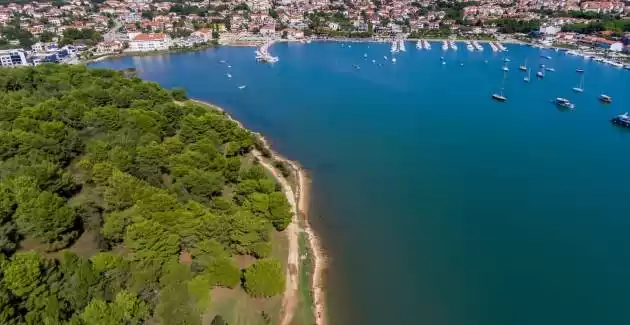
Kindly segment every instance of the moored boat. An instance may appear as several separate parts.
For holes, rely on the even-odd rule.
[[[575,104],[571,103],[568,99],[559,97],[555,99],[555,103],[558,107],[570,109],[574,109],[575,108]]]
[[[483,51],[483,48],[478,41],[473,41],[473,43],[472,43],[475,48],[479,51]]]
[[[504,72],[503,76],[501,89],[500,93],[495,93],[491,95],[492,99],[503,102],[505,102],[507,99],[504,94],[505,83],[506,79],[507,73]]]
[[[630,128],[630,117],[627,112],[616,116],[610,121],[614,124],[629,128]]]
[[[399,50],[404,52],[405,51],[406,51],[405,43],[404,39],[400,39],[398,43],[398,48]]]
[[[601,102],[609,104],[612,103],[612,98],[610,96],[603,94],[601,94],[599,98],[599,99]]]
[[[527,71],[527,59],[526,57],[524,64],[519,67],[520,70],[523,71]]]
[[[496,94],[496,93],[492,95],[492,98],[498,101],[504,102],[508,99],[506,97],[500,94]]]
[[[584,74],[582,74],[580,80],[579,84],[571,90],[573,90],[575,92],[581,93],[584,92]]]
[[[531,73],[531,69],[528,69],[527,71],[527,75],[528,76],[524,77],[524,81],[529,83],[531,79],[530,77]]]

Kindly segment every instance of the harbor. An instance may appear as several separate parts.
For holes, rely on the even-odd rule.
[[[622,208],[609,202],[623,202],[630,194],[628,174],[630,130],[610,121],[630,108],[630,74],[623,69],[559,52],[507,44],[508,52],[492,53],[484,42],[484,52],[441,51],[439,41],[432,41],[433,51],[418,50],[408,41],[406,52],[395,53],[397,64],[391,64],[391,40],[387,43],[352,43],[351,49],[340,42],[276,42],[269,51],[282,59],[274,65],[257,64],[252,58],[253,48],[217,48],[193,54],[124,58],[99,62],[97,67],[137,68],[140,76],[168,87],[185,87],[191,97],[216,103],[251,129],[263,133],[278,151],[304,164],[313,180],[311,216],[331,262],[325,279],[329,324],[436,324],[435,320],[450,319],[446,324],[524,325],[528,323],[590,325],[593,318],[604,324],[622,324],[630,312],[615,302],[630,300],[630,263],[625,258],[630,226]],[[494,102],[489,96],[501,92],[504,58],[508,53],[511,60],[505,83],[505,102]],[[395,286],[379,281],[383,273],[410,280],[405,286]],[[550,102],[557,97],[569,99],[577,108],[567,111]],[[535,78],[541,62],[556,69],[540,81]],[[585,70],[584,93],[572,93],[580,78],[577,68]],[[530,83],[522,81],[527,73],[518,70],[527,57],[532,79]],[[396,186],[386,191],[367,185],[387,181]],[[226,68],[219,60],[229,61],[232,80],[225,78]],[[524,320],[521,316],[533,310],[543,316]],[[611,105],[599,101],[600,93],[613,98]],[[379,259],[373,267],[361,268],[369,258]],[[413,307],[426,306],[414,309],[391,301],[393,296]],[[501,274],[500,290],[485,290],[497,286],[496,274]],[[565,274],[578,274],[581,286]],[[432,308],[435,297],[439,297],[440,309]],[[358,149],[369,153],[371,158],[356,154]],[[365,250],[382,252],[377,258]],[[520,269],[530,272],[526,282]],[[551,60],[540,58],[541,54],[552,56]]]

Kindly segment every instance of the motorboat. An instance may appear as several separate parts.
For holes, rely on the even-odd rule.
[[[555,105],[562,108],[573,109],[575,108],[575,104],[571,103],[568,99],[559,97],[555,99]]]
[[[599,98],[599,99],[601,102],[609,104],[612,103],[612,98],[610,96],[603,94],[601,94]]]

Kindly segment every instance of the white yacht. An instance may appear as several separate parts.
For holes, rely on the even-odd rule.
[[[483,48],[478,41],[473,41],[472,45],[473,43],[473,46],[477,49],[475,50],[482,51],[483,51]]]
[[[394,53],[399,52],[398,43],[394,40],[392,43],[391,49],[390,52]]]
[[[404,39],[400,39],[399,42],[398,46],[399,50],[404,52],[405,51],[406,51],[405,45],[405,41]]]
[[[431,46],[430,42],[429,42],[425,40],[423,40],[424,46],[425,49],[430,50],[431,50]]]
[[[455,50],[455,52],[458,48],[454,41],[449,41],[449,42],[451,49]]]
[[[472,41],[468,41],[464,42],[466,43],[467,50],[472,52],[472,51],[476,50],[475,49],[473,45],[471,42]]]

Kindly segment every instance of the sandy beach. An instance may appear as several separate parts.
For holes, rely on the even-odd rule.
[[[305,170],[296,163],[274,152],[269,144],[261,134],[253,132],[272,154],[271,159],[266,158],[257,150],[253,150],[254,156],[259,160],[261,165],[272,173],[281,186],[291,207],[293,216],[290,225],[284,230],[288,239],[288,258],[286,274],[286,286],[282,306],[281,325],[290,325],[299,301],[299,269],[300,265],[299,242],[299,236],[302,231],[308,235],[310,249],[313,255],[313,274],[311,291],[312,291],[314,304],[313,309],[316,325],[326,325],[324,286],[322,275],[326,265],[324,253],[318,237],[310,226],[308,216],[309,201],[308,192],[308,182]],[[285,162],[290,166],[296,178],[296,190],[294,191],[289,182],[278,169],[273,166],[273,160]],[[244,128],[241,122],[233,118],[220,107],[204,101],[192,99],[191,101],[222,111],[229,118]],[[304,216],[303,228],[300,226],[299,219],[300,215]]]

